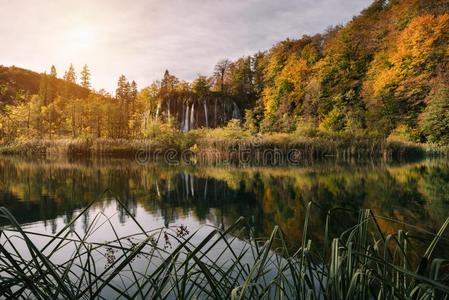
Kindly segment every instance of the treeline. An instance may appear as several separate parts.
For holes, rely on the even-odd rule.
[[[71,64],[69,68],[65,73],[62,80],[57,78],[56,68],[52,65],[50,74],[41,74],[40,83],[36,94],[31,94],[26,90],[17,90],[13,100],[2,106],[1,132],[4,142],[20,139],[45,138],[53,139],[66,137],[75,138],[89,138],[108,137],[113,138],[124,137],[124,132],[127,127],[123,114],[124,101],[130,102],[135,100],[137,93],[137,87],[128,83],[130,90],[125,99],[118,98],[119,102],[103,90],[98,92],[90,90],[90,72],[88,67],[84,66],[80,76],[80,85],[76,84],[77,76],[74,68]],[[3,83],[4,91],[3,95],[7,95],[13,83]]]
[[[378,0],[346,25],[330,28],[324,33],[281,42],[267,51],[233,61],[225,60],[218,62],[211,77],[200,76],[192,82],[183,81],[166,71],[162,79],[139,91],[135,83],[123,76],[119,78],[115,97],[103,91],[90,91],[90,74],[88,68],[84,67],[77,85],[75,71],[71,65],[61,80],[57,78],[56,70],[52,68],[49,75],[42,75],[38,92],[34,94],[16,92],[15,98],[2,107],[1,134],[4,141],[20,138],[43,137],[137,138],[154,136],[166,129],[185,131],[205,127],[222,127],[233,119],[240,120],[242,128],[251,133],[293,132],[311,135],[321,132],[382,137],[390,136],[417,142],[449,143],[449,93],[448,88],[449,68],[449,3],[445,0]],[[14,94],[3,84],[0,96]]]

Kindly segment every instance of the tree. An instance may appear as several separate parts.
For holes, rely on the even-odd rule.
[[[118,112],[120,116],[118,124],[118,133],[117,133],[119,137],[124,137],[128,134],[129,124],[129,106],[131,90],[131,86],[125,75],[122,74],[119,78],[117,85],[116,92],[116,98],[119,103],[120,111]]]
[[[208,81],[206,77],[204,76],[200,76],[196,79],[195,79],[192,85],[192,89],[196,96],[199,102],[203,105],[204,113],[204,119],[206,127],[209,127],[208,104],[208,99],[210,95],[210,86]]]
[[[136,99],[138,92],[137,83],[133,80],[130,85],[130,100],[133,101]]]
[[[164,76],[161,82],[160,95],[160,97],[163,103],[164,104],[161,104],[166,106],[166,112],[168,121],[171,117],[172,105],[175,101],[176,97],[176,89],[179,82],[179,79],[173,75],[170,74],[168,70],[166,70],[164,74]]]
[[[438,144],[443,145],[449,145],[449,89],[446,87],[440,89],[431,97],[430,102],[424,111],[421,117],[421,124],[423,133],[426,137],[428,141]]]
[[[91,77],[90,71],[86,63],[83,68],[81,72],[81,86],[83,86],[85,88],[90,89],[91,85],[90,80],[90,75]]]
[[[120,101],[124,101],[127,99],[129,92],[128,94],[127,84],[128,82],[126,76],[122,74],[119,78],[117,83],[116,94],[116,99]]]
[[[76,73],[73,64],[70,64],[69,69],[65,72],[64,77],[63,79],[67,81],[72,83],[76,83]]]
[[[55,66],[53,65],[51,66],[50,75],[52,78],[56,78],[57,76],[57,71]]]
[[[218,85],[220,89],[219,91],[223,94],[227,93],[226,92],[225,83],[226,76],[229,70],[231,63],[228,59],[223,59],[216,64],[214,73],[214,77],[217,85]]]
[[[381,131],[390,131],[403,124],[411,128],[417,128],[419,114],[423,111],[426,105],[425,100],[431,90],[436,88],[432,79],[436,77],[445,77],[447,67],[442,64],[448,61],[449,55],[447,48],[449,41],[449,15],[436,16],[428,14],[423,14],[412,19],[387,47],[385,51],[379,51],[374,57],[365,87],[364,93],[366,98],[370,100],[370,113],[374,122],[370,122],[378,128],[382,127],[381,123],[387,123],[388,127],[381,128]]]

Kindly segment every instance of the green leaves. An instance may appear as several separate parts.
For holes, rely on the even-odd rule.
[[[429,141],[437,144],[444,145],[449,145],[449,90],[446,88],[440,88],[431,99],[422,116],[421,123],[423,132]]]

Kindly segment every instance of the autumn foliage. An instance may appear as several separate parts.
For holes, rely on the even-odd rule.
[[[442,114],[449,101],[443,90],[448,88],[449,68],[449,4],[444,0],[376,0],[358,16],[343,26],[330,27],[325,33],[282,41],[266,51],[232,61],[222,60],[215,67],[215,72],[210,76],[200,76],[192,82],[182,81],[166,70],[162,79],[138,91],[136,85],[121,75],[115,97],[105,92],[90,90],[89,71],[85,65],[80,80],[81,86],[77,85],[72,65],[61,79],[56,78],[56,71],[53,67],[49,75],[30,73],[17,76],[17,68],[0,74],[1,122],[0,135],[4,142],[43,136],[50,139],[68,137],[140,139],[153,136],[157,126],[185,132],[192,129],[224,127],[233,119],[239,119],[243,129],[252,134],[279,132],[287,133],[320,132],[380,137],[399,136],[408,141],[447,144],[449,140],[446,118],[434,123],[431,114]]]

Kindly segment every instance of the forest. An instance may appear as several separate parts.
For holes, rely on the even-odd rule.
[[[187,132],[219,128],[237,128],[246,135],[295,134],[299,136],[329,136],[339,135],[397,139],[408,142],[449,145],[449,3],[445,0],[378,0],[345,25],[330,27],[324,33],[281,41],[270,49],[232,61],[227,59],[218,62],[210,76],[199,76],[191,82],[180,79],[167,70],[160,79],[139,90],[135,82],[123,75],[119,77],[114,95],[105,91],[92,89],[90,69],[86,64],[78,75],[73,64],[61,75],[53,65],[48,72],[41,74],[16,67],[0,67],[0,138],[3,145],[38,139],[52,140],[65,139],[124,139],[137,140],[161,136],[168,132],[180,135]]]

